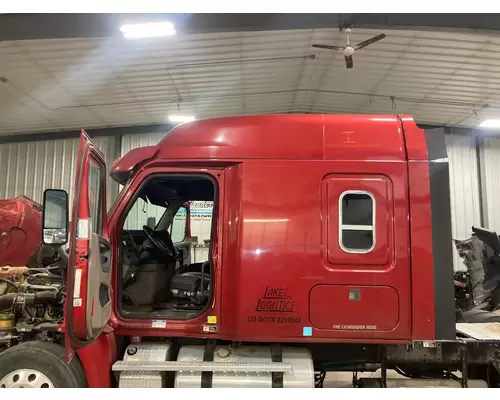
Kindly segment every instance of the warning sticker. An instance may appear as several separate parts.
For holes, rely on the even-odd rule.
[[[89,220],[87,219],[80,219],[78,220],[77,229],[77,238],[82,239],[88,239],[89,237]]]
[[[74,298],[73,301],[73,307],[81,307],[82,305],[82,299],[80,298]]]
[[[74,286],[73,297],[75,298],[79,298],[80,296],[81,285],[82,275],[82,269],[75,269]]]
[[[208,316],[207,319],[207,324],[216,324],[217,322],[217,316]]]
[[[216,333],[218,331],[218,327],[217,326],[209,325],[203,325],[203,332],[212,333]]]
[[[152,328],[165,328],[166,326],[166,320],[153,320],[152,323]]]

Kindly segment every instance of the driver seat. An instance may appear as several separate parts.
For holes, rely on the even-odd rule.
[[[173,297],[180,300],[188,301],[196,305],[204,304],[207,300],[211,282],[210,269],[210,265],[208,261],[201,264],[201,272],[194,271],[176,275],[172,278],[170,291],[172,296]]]

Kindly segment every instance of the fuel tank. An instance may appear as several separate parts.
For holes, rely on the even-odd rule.
[[[5,266],[26,266],[32,256],[40,245],[41,241],[41,219],[42,209],[39,204],[24,196],[20,196],[16,198],[0,200],[0,267]]]

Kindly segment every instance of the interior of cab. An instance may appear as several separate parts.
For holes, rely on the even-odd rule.
[[[155,176],[144,182],[122,221],[120,248],[121,287],[119,288],[120,312],[126,318],[144,318],[187,319],[195,317],[205,310],[211,296],[212,280],[211,246],[214,233],[215,217],[211,211],[215,209],[216,185],[210,178],[203,176]],[[212,204],[201,211],[191,209],[191,204]]]

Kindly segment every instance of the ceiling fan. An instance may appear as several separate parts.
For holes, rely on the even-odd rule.
[[[345,59],[347,69],[353,68],[353,55],[355,51],[363,48],[386,37],[386,34],[381,34],[359,43],[355,45],[351,45],[349,40],[352,29],[347,27],[345,30],[347,37],[347,44],[345,47],[329,45],[317,44],[313,44],[312,47],[333,50],[340,50],[343,52]]]

